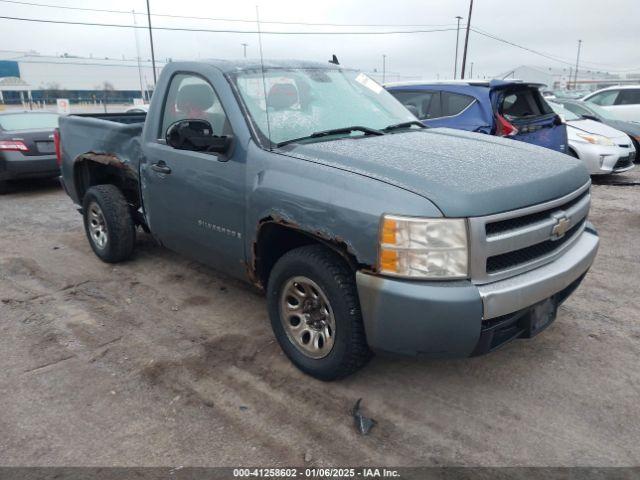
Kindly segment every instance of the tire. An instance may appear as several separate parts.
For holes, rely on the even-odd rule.
[[[8,193],[9,189],[9,187],[7,181],[0,181],[0,195]]]
[[[273,331],[282,349],[295,366],[302,371],[320,380],[328,381],[346,377],[364,366],[371,356],[366,339],[353,271],[339,255],[323,245],[312,245],[291,250],[279,259],[270,273],[267,288],[268,308]]]
[[[123,261],[129,258],[134,250],[135,242],[135,227],[130,208],[123,194],[115,185],[107,184],[91,187],[86,193],[83,200],[83,215],[85,231],[90,244],[95,254],[103,261],[107,263],[115,263]]]

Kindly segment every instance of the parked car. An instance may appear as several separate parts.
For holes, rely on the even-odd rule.
[[[419,82],[395,83],[389,84],[386,88],[427,126],[438,127],[447,127],[505,137],[541,146],[565,153],[567,145],[566,127],[546,102],[539,90],[541,85],[516,81],[492,80],[490,81],[448,81],[427,83]]]
[[[26,178],[44,178],[58,176],[60,171],[56,161],[54,145],[54,130],[58,125],[58,115],[54,113],[21,111],[19,112],[6,112],[0,113],[0,193],[6,192],[8,181]]]
[[[631,138],[636,154],[636,163],[638,160],[638,152],[640,152],[640,123],[621,120],[614,112],[605,109],[593,103],[576,100],[568,100],[558,99],[554,101],[560,104],[570,111],[584,119],[595,120],[627,134]]]
[[[569,144],[569,154],[582,160],[589,171],[591,175],[602,174],[621,173],[632,169],[636,154],[636,150],[629,136],[623,132],[602,123],[579,116],[557,103],[550,103],[553,109],[563,117],[567,124],[567,128]]]
[[[134,105],[130,107],[125,110],[125,113],[147,113],[149,109],[149,105],[148,104],[144,104],[142,105]]]
[[[621,120],[640,122],[640,85],[626,85],[624,86],[613,86],[598,90],[583,97],[582,100],[586,102],[593,103],[616,114]]]
[[[163,245],[265,290],[272,329],[285,354],[304,372],[324,380],[340,378],[362,367],[375,350],[435,357],[458,357],[487,353],[516,338],[530,338],[554,321],[558,306],[577,288],[595,257],[599,239],[587,218],[590,202],[590,178],[582,162],[560,153],[518,142],[449,129],[427,128],[377,83],[362,73],[330,64],[283,61],[250,62],[210,61],[206,62],[172,62],[163,68],[148,114],[64,116],[59,123],[63,186],[83,215],[86,236],[95,254],[105,262],[120,262],[133,255],[137,225],[149,231]]]

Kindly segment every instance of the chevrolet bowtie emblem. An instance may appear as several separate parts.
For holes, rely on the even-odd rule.
[[[568,230],[570,226],[570,220],[566,216],[562,215],[562,216],[555,217],[556,224],[553,227],[551,233],[551,240],[557,240],[561,238],[565,235]]]

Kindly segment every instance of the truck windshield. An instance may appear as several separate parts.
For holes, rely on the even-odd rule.
[[[276,144],[307,137],[317,132],[343,130],[342,136],[364,136],[363,129],[348,129],[355,126],[373,130],[381,130],[391,125],[415,121],[415,117],[380,85],[364,74],[352,70],[326,69],[267,69],[264,74],[264,86],[260,69],[246,70],[236,73],[232,77],[249,112],[254,125],[261,135]],[[318,140],[324,136],[317,136],[312,139]]]

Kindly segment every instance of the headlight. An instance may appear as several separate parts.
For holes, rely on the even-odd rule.
[[[381,220],[379,254],[379,271],[384,274],[403,277],[435,279],[445,279],[466,278],[468,274],[468,246],[466,220],[462,219],[433,219],[384,215]]]
[[[613,146],[616,144],[612,140],[607,137],[600,135],[595,134],[577,133],[578,136],[585,140],[589,143],[609,146]]]

